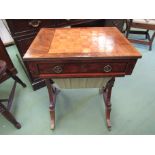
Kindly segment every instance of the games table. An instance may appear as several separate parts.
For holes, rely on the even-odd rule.
[[[49,105],[51,120],[51,128],[54,129],[55,125],[55,105],[56,97],[58,90],[53,84],[56,83],[63,88],[83,88],[87,87],[94,88],[101,88],[100,91],[103,95],[105,103],[106,115],[106,120],[108,129],[111,129],[110,117],[111,105],[110,101],[111,97],[112,89],[115,79],[115,77],[122,77],[126,75],[131,75],[137,61],[137,59],[141,57],[141,55],[131,44],[116,27],[84,27],[82,28],[42,28],[39,32],[24,56],[24,61],[29,61],[29,68],[33,76],[44,79],[48,89],[50,102],[50,107]]]

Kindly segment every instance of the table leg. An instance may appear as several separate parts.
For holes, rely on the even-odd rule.
[[[110,116],[111,108],[111,101],[110,103],[111,98],[112,88],[114,84],[115,80],[115,77],[111,77],[113,78],[107,82],[106,87],[103,88],[102,91],[103,96],[105,104],[106,114],[106,118],[107,126],[110,131],[111,128]]]
[[[51,79],[45,79],[45,82],[48,90],[50,102],[49,111],[50,111],[51,123],[51,129],[54,129],[55,127],[55,105],[57,92],[57,88],[53,87],[53,85],[51,83]]]
[[[1,103],[0,104],[0,113],[9,121],[18,129],[22,128],[21,127],[20,123],[16,121],[15,117],[14,117],[8,109]]]

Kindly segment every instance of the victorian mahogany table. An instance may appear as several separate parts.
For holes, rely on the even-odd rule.
[[[34,77],[43,78],[47,86],[49,94],[50,104],[51,128],[54,129],[55,125],[55,102],[57,90],[53,85],[54,79],[79,78],[82,80],[84,78],[97,78],[110,77],[109,80],[103,88],[102,92],[105,103],[106,111],[106,117],[107,127],[110,128],[111,127],[110,118],[111,105],[110,101],[112,88],[116,77],[123,76],[131,74],[137,61],[137,59],[141,57],[141,55],[130,43],[120,32],[117,28],[113,27],[96,27],[90,28],[86,27],[84,28],[45,28],[41,29],[29,48],[24,56],[24,61],[28,61],[30,71]]]

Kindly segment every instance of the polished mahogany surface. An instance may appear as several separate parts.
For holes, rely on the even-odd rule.
[[[55,78],[94,78],[104,77],[108,76],[110,80],[107,83],[105,87],[103,87],[102,93],[105,101],[106,111],[106,116],[107,126],[110,130],[111,125],[110,122],[110,117],[111,105],[110,101],[112,88],[116,77],[124,76],[131,74],[135,66],[137,59],[141,57],[141,55],[129,42],[121,33],[117,28],[111,27],[100,27],[86,28],[60,28],[46,29],[48,28],[41,29],[37,36],[24,56],[24,60],[27,61],[32,75],[34,77],[38,77],[44,79],[48,89],[50,102],[51,128],[54,129],[55,125],[55,102],[57,93],[56,89],[51,84],[51,77],[54,81]]]
[[[140,58],[141,54],[136,50],[117,28],[113,27],[86,27],[82,28],[42,28],[32,43],[30,47],[24,56],[24,60],[40,59],[53,58],[75,58],[109,58],[114,58],[112,59],[119,58]]]
[[[20,63],[29,79],[30,82],[34,90],[36,90],[44,86],[45,84],[43,80],[39,78],[34,78],[29,67],[28,62],[22,61],[24,60],[20,58],[20,56],[23,57],[30,45],[34,39],[38,32],[41,28],[57,28],[69,26],[72,27],[103,27],[107,26],[111,27],[114,26],[118,28],[121,32],[123,31],[124,19],[8,19],[6,20],[13,38],[17,47],[19,52],[17,55],[20,62]]]

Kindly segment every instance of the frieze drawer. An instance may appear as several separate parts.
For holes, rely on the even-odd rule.
[[[44,74],[49,74],[54,77],[57,76],[67,75],[88,74],[103,74],[112,76],[113,75],[119,75],[130,74],[132,67],[135,64],[133,63],[128,63],[124,61],[125,62],[91,62],[93,63],[88,62],[84,62],[78,63],[80,62],[74,63],[44,63],[40,62],[33,64],[35,63],[30,63],[29,66],[31,73],[33,73],[34,76],[40,75],[40,76]]]
[[[124,72],[127,64],[125,63],[82,63],[84,64],[79,63],[75,63],[69,64],[71,63],[61,64],[49,64],[43,63],[45,64],[38,64],[38,69],[40,73],[40,74],[44,74],[48,73],[57,74],[80,73],[99,73],[106,72],[104,73],[113,72]]]

